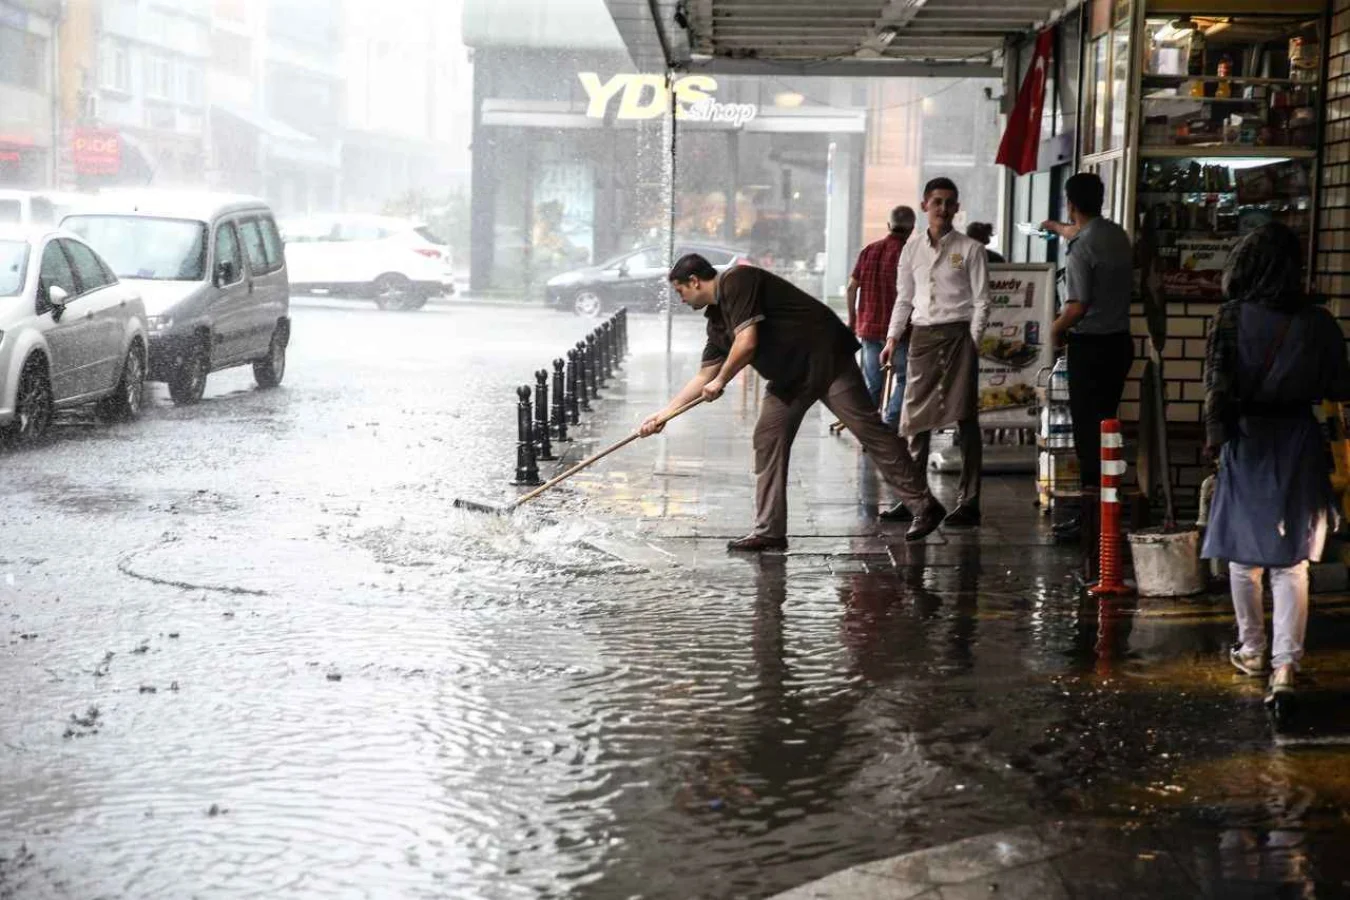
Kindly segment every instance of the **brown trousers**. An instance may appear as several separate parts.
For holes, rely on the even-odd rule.
[[[766,392],[754,432],[755,470],[757,478],[755,535],[772,538],[785,538],[787,533],[787,486],[791,446],[810,407],[820,400],[858,440],[883,477],[895,490],[910,511],[920,515],[933,500],[927,485],[924,470],[915,463],[904,440],[883,423],[856,362],[850,357],[842,362],[838,373],[823,393],[805,393],[788,402]]]

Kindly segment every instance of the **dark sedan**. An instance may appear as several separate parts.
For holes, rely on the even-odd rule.
[[[627,252],[602,263],[559,274],[546,282],[546,304],[561,310],[569,310],[581,316],[596,317],[624,306],[634,311],[663,310],[674,296],[668,285],[663,248],[650,246]],[[699,244],[681,244],[675,248],[675,259],[692,252],[702,255],[719,270],[748,261],[748,255],[742,251],[722,246]]]

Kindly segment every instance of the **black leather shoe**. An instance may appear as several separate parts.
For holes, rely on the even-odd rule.
[[[942,523],[943,527],[962,528],[978,527],[981,522],[981,514],[978,508],[962,505],[945,517]]]
[[[727,551],[748,552],[781,551],[787,549],[787,541],[783,538],[771,538],[753,534],[745,537],[727,542]]]
[[[883,521],[900,522],[905,522],[912,521],[914,517],[913,513],[902,503],[896,503],[895,505],[878,513],[878,519]]]
[[[916,542],[922,540],[937,530],[946,515],[946,510],[937,500],[932,500],[922,513],[915,517],[905,536],[906,542]]]

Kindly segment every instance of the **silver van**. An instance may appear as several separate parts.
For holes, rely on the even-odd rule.
[[[144,299],[149,325],[149,379],[167,382],[174,403],[191,404],[201,399],[209,372],[251,363],[258,387],[273,388],[282,381],[290,336],[289,287],[283,246],[272,213],[263,200],[245,196],[208,193],[137,191],[106,193],[62,220],[62,227],[78,235],[98,251],[124,283],[134,286]]]

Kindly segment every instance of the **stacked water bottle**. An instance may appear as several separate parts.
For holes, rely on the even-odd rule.
[[[1079,473],[1075,454],[1071,415],[1069,405],[1067,358],[1062,355],[1050,370],[1046,385],[1037,384],[1040,403],[1038,436],[1038,492],[1042,511],[1048,513],[1054,507],[1056,496],[1079,492]]]

